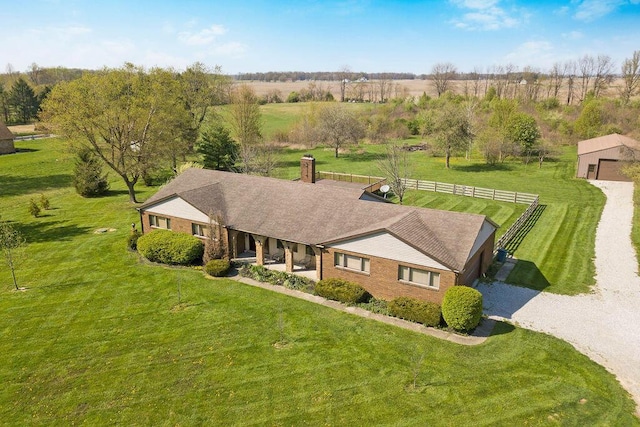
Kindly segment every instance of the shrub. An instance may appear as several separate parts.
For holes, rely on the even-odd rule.
[[[48,198],[43,194],[41,194],[40,199],[40,204],[41,208],[45,210],[49,210],[50,208],[50,202]]]
[[[388,303],[388,310],[391,315],[400,318],[433,327],[439,325],[441,317],[441,310],[439,305],[432,302],[422,301],[414,298],[406,297],[398,297]]]
[[[244,277],[248,277],[261,282],[266,282],[275,285],[283,286],[290,289],[299,290],[310,292],[313,287],[313,281],[307,278],[284,272],[270,270],[262,266],[244,264],[239,270],[239,274]]]
[[[29,212],[32,216],[36,218],[40,216],[41,210],[40,206],[37,204],[35,200],[31,199],[29,203],[29,207],[28,208]]]
[[[352,304],[368,301],[371,297],[366,290],[357,284],[341,279],[332,278],[319,281],[315,286],[315,292],[319,295],[325,298]]]
[[[127,247],[132,250],[136,250],[137,248],[137,243],[138,239],[142,236],[142,233],[136,230],[132,230],[130,234],[127,239]]]
[[[222,277],[226,275],[230,268],[230,264],[229,260],[225,259],[211,259],[205,266],[205,272],[209,275],[215,277]]]
[[[450,327],[458,331],[469,331],[475,328],[479,324],[482,314],[483,303],[481,293],[475,289],[464,286],[454,286],[446,291],[443,299],[442,308],[442,314],[445,321]]]
[[[167,264],[188,265],[201,260],[204,249],[203,243],[197,237],[184,233],[174,232],[167,230],[156,230],[142,236],[137,241],[137,249],[144,257],[153,262],[158,262]]]

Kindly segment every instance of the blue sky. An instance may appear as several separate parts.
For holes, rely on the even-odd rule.
[[[17,70],[23,71],[31,64],[85,68],[117,67],[128,61],[138,65],[183,68],[197,60],[209,66],[220,65],[225,73],[280,71],[332,71],[348,66],[352,71],[428,73],[436,62],[452,62],[460,71],[484,70],[494,65],[530,66],[545,71],[556,61],[575,59],[585,54],[608,54],[618,65],[640,47],[640,0],[594,0],[538,1],[510,0],[391,1],[359,0],[332,1],[154,0],[116,0],[112,1],[62,0],[19,1],[0,0],[0,15],[4,24],[0,35],[0,68],[9,63]]]

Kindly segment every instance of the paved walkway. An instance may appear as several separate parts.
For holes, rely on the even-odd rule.
[[[301,299],[362,317],[371,319],[423,334],[432,336],[462,345],[477,345],[483,343],[491,333],[496,322],[491,319],[483,319],[472,335],[464,336],[438,329],[424,326],[420,324],[403,320],[398,318],[377,314],[361,308],[348,306],[338,302],[326,299],[322,297],[304,292],[265,283],[237,275],[232,278],[243,283]]]
[[[596,285],[591,293],[574,296],[557,295],[509,285],[499,282],[479,285],[478,289],[484,294],[485,314],[495,319],[505,319],[526,328],[551,334],[570,343],[578,350],[616,375],[624,388],[629,391],[637,403],[637,411],[640,411],[640,279],[637,273],[637,260],[630,238],[633,210],[633,183],[592,181],[592,184],[602,189],[608,198],[597,229],[595,248]]]

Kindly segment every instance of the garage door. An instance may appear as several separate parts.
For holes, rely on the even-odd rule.
[[[621,169],[624,163],[616,160],[600,159],[599,162],[597,177],[596,179],[600,180],[621,181],[631,181],[629,178],[622,174]]]

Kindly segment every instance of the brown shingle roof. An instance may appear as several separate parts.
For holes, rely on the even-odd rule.
[[[14,139],[14,135],[12,133],[4,123],[0,122],[0,140],[12,140]]]
[[[599,137],[581,141],[578,142],[578,155],[600,151],[624,145],[629,148],[636,150],[640,150],[640,142],[626,136],[613,133],[609,135]]]
[[[205,213],[220,212],[223,216],[226,226],[233,229],[305,244],[324,244],[371,233],[376,231],[385,230],[448,267],[459,271],[463,268],[486,217],[479,215],[444,211],[360,200],[363,190],[288,181],[226,172],[198,169],[189,169],[162,188],[139,208],[143,210],[165,199],[178,196]]]

